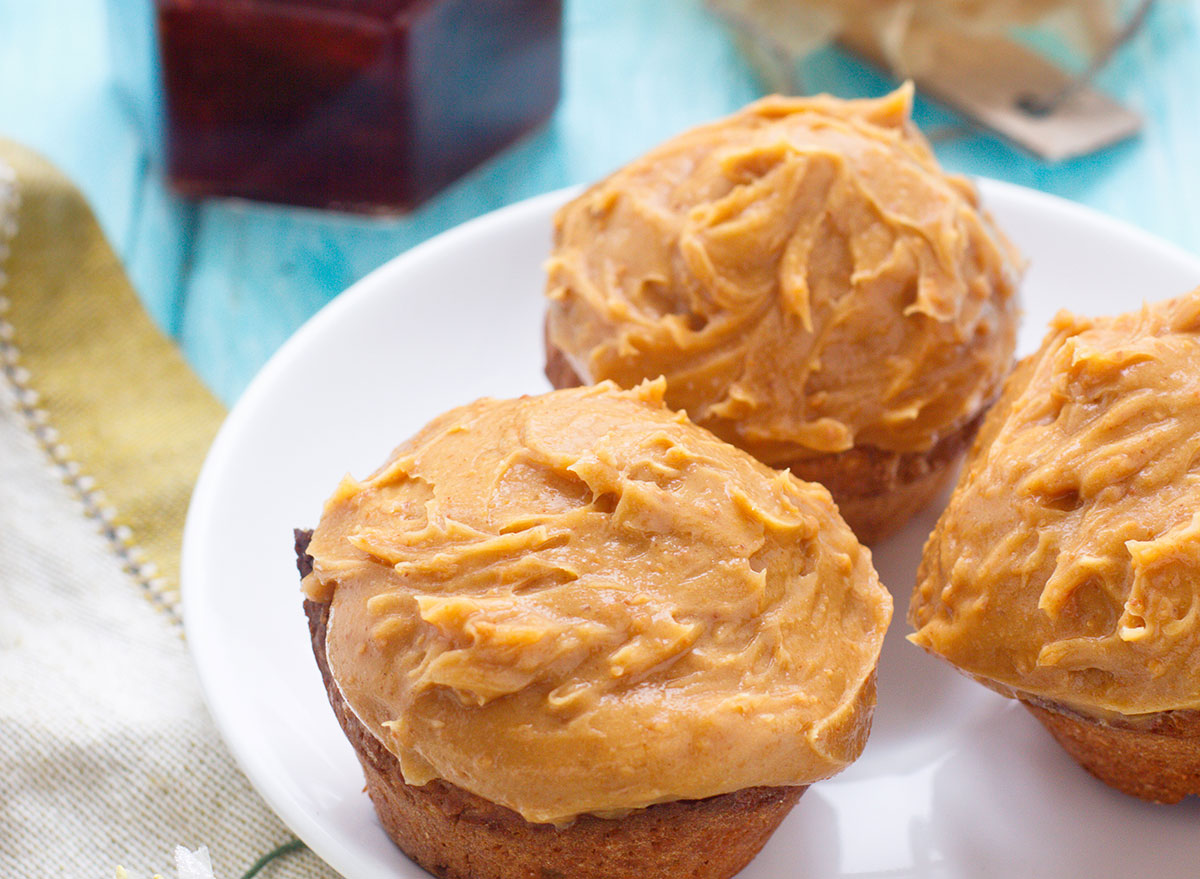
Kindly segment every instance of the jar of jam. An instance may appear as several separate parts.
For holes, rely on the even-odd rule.
[[[224,195],[314,207],[377,213],[394,213],[412,208],[550,116],[560,94],[562,0],[155,0],[166,117],[166,157],[169,180],[180,193],[195,196]]]

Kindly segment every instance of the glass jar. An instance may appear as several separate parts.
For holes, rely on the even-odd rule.
[[[190,196],[220,195],[360,212],[389,213],[410,209],[547,118],[558,101],[561,75],[561,0],[155,0],[166,119],[167,174],[175,190]]]

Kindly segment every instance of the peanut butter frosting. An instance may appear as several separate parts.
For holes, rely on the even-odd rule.
[[[858,757],[865,743],[875,699],[875,667],[891,611],[891,598],[824,488],[770,469],[664,406],[662,381],[623,391],[611,383],[513,400],[483,399],[439,417],[395,451],[387,463],[363,482],[347,477],[329,500],[309,546],[314,568],[303,584],[310,599],[332,603],[326,646],[333,677],[357,717],[398,757],[406,782],[418,786],[438,777],[516,811],[532,822],[561,824],[584,812],[612,816],[659,802],[707,797],[755,786],[804,785],[834,774]]]
[[[1088,319],[1060,312],[1038,352],[1022,362],[983,427],[965,473],[926,548],[908,617],[917,630],[910,640],[1003,691],[1025,694],[1094,716],[1135,716],[1200,706],[1200,291],[1113,318]]]
[[[775,465],[864,445],[895,452],[927,452],[942,437],[963,426],[994,398],[1011,365],[1018,311],[1019,259],[980,207],[977,191],[966,179],[943,173],[925,140],[910,121],[912,90],[907,86],[882,99],[845,101],[826,96],[802,99],[767,97],[728,118],[679,135],[591,188],[558,212],[548,274],[547,342],[561,351],[583,382],[610,379],[625,387],[662,374],[668,381],[667,404],[764,461]]]

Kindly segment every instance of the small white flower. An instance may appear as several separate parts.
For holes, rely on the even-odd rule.
[[[207,846],[200,846],[194,853],[183,846],[177,846],[174,853],[176,867],[178,874],[178,879],[214,879],[213,870]]]

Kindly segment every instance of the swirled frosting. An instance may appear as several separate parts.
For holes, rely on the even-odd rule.
[[[963,477],[927,545],[909,612],[915,643],[1003,690],[1022,692],[1088,713],[1134,715],[1200,707],[1200,291],[1113,318],[1089,319],[1060,312],[1038,352],[1022,362],[983,427]]]
[[[406,782],[418,785],[439,777],[539,822],[564,822],[581,813],[609,814],[671,800],[701,798],[759,785],[803,785],[833,774],[859,756],[874,706],[874,670],[891,611],[891,598],[823,488],[770,469],[664,407],[661,381],[623,392],[610,383],[514,400],[482,400],[440,416],[397,450],[382,468],[362,482],[347,477],[328,502],[308,549],[314,566],[304,585],[310,599],[332,602],[326,647],[333,678],[356,715],[398,757]]]
[[[660,374],[668,379],[667,402],[725,439],[772,465],[864,445],[896,452],[923,452],[974,417],[995,395],[1011,364],[1017,318],[1017,260],[1010,245],[980,208],[976,191],[967,180],[943,173],[924,139],[910,122],[912,91],[907,87],[879,100],[766,98],[725,119],[675,137],[591,188],[558,212],[548,274],[547,338],[585,382],[610,379],[627,388]]]

